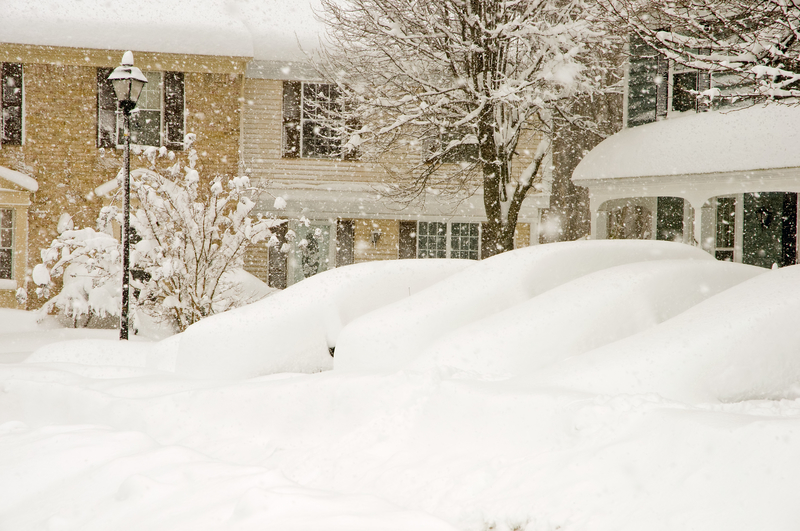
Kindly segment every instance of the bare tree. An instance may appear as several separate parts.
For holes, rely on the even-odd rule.
[[[606,68],[597,50],[607,50],[615,44],[599,26],[594,3],[582,0],[322,0],[322,17],[329,29],[321,69],[338,84],[350,129],[346,148],[358,151],[362,158],[388,161],[406,157],[397,163],[386,163],[396,198],[411,202],[430,192],[464,197],[482,186],[487,222],[484,237],[484,257],[513,248],[513,234],[522,203],[532,189],[549,148],[554,122],[567,120],[591,129],[593,125],[571,111],[577,96],[595,93]],[[535,153],[519,153],[521,138],[541,139]],[[524,160],[524,166],[513,172],[514,159]],[[416,159],[407,155],[416,151]]]
[[[699,96],[716,97],[732,99],[783,99],[800,97],[800,3],[796,0],[677,0],[668,2],[661,0],[598,0],[598,4],[621,26],[621,30],[636,36],[663,56],[696,70],[709,72],[721,81],[716,87],[702,87]]]

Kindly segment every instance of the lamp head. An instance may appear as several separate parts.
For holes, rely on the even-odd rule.
[[[131,51],[127,51],[123,56],[122,61],[122,65],[115,68],[108,78],[112,83],[120,108],[126,114],[130,114],[131,110],[135,107],[144,86],[147,82],[147,79],[138,67],[133,66],[133,55]]]

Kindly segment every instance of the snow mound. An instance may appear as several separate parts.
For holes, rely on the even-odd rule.
[[[436,367],[449,373],[482,378],[505,378],[534,371],[545,365],[583,353],[651,328],[704,300],[766,271],[757,267],[725,262],[685,260],[665,260],[657,262],[640,262],[618,266],[592,273],[557,287],[529,300],[450,332],[424,351],[412,366],[417,369],[430,369]]]
[[[462,260],[399,260],[358,264],[339,268],[311,277],[259,302],[208,318],[188,328],[180,337],[176,365],[179,374],[195,377],[245,378],[280,372],[315,372],[332,368],[332,360],[329,348],[337,348],[339,335],[344,326],[365,313],[411,295],[456,273],[475,266],[475,262]]]
[[[16,480],[4,482],[0,504],[4,524],[10,529],[79,529],[83,531],[127,530],[174,531],[258,530],[269,531],[360,531],[385,530],[456,531],[453,527],[430,515],[402,509],[386,501],[369,495],[348,496],[300,486],[278,472],[259,467],[221,463],[182,446],[162,446],[142,433],[112,430],[101,426],[46,427],[32,430],[19,421],[0,424],[0,468]],[[81,508],[48,517],[41,511],[27,511],[31,507]],[[19,458],[32,453],[38,456],[36,460]]]
[[[797,324],[800,316],[800,298],[793,295],[800,292],[800,265],[767,272],[722,292],[658,326],[540,371],[533,381],[596,394],[656,394],[669,399],[689,403],[792,399],[800,397],[800,328]]]
[[[564,283],[593,272],[625,263],[673,259],[713,261],[709,254],[697,248],[677,243],[656,241],[606,240],[557,243],[530,247],[497,255],[453,276],[422,292],[365,316],[346,328],[338,339],[335,363],[336,370],[397,370],[415,358],[433,342],[458,329],[530,299]]]

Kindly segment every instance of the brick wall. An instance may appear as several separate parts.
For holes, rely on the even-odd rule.
[[[72,215],[76,227],[93,226],[104,200],[94,196],[93,189],[114,178],[122,165],[122,150],[96,148],[96,70],[98,66],[112,66],[122,53],[0,44],[0,61],[23,62],[24,90],[24,145],[0,147],[0,165],[34,176],[40,189],[30,196],[27,269],[40,262],[40,250],[47,247],[56,236],[59,217],[65,212]],[[243,62],[228,58],[211,58],[211,61],[187,60],[182,62],[190,68],[218,70],[230,69],[230,72],[185,72],[186,131],[197,133],[200,158],[198,164],[202,179],[209,181],[217,174],[235,176],[238,172],[240,136],[240,113],[243,79]],[[146,70],[149,64],[174,68],[177,58],[169,55],[142,54],[144,61],[134,51],[139,66]],[[33,291],[34,286],[29,282],[28,308],[41,306]],[[7,297],[3,297],[0,305],[9,306]],[[137,159],[132,156],[132,169],[137,166]]]

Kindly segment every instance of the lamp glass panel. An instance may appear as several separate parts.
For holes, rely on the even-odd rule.
[[[113,79],[112,84],[118,101],[125,101],[131,99],[129,98],[131,87],[131,79]]]

